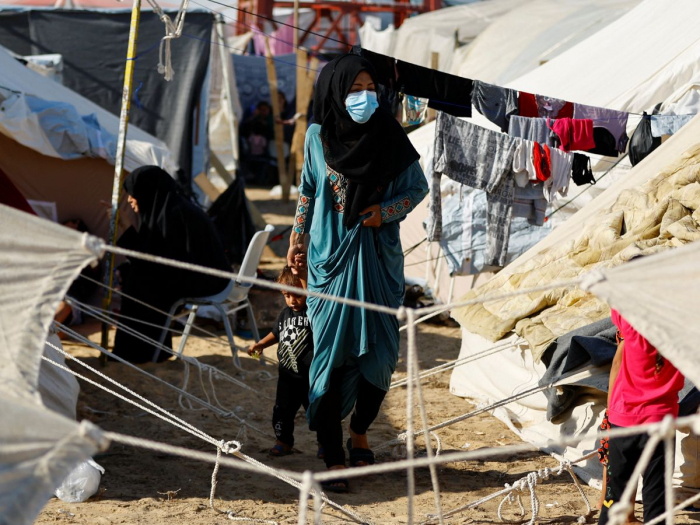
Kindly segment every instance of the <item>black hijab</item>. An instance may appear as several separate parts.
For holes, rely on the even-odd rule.
[[[321,139],[325,160],[328,165],[347,179],[346,199],[343,223],[348,228],[352,227],[364,208],[379,203],[386,187],[420,157],[401,126],[391,114],[379,107],[367,123],[359,124],[353,121],[345,106],[345,100],[358,74],[365,70],[377,83],[377,76],[371,63],[358,55],[345,54],[329,62],[320,73],[316,86],[314,102],[314,119],[321,124]]]
[[[223,270],[229,269],[221,242],[211,221],[202,210],[179,192],[177,183],[168,173],[156,166],[145,166],[136,169],[128,175],[124,182],[124,190],[138,201],[139,214],[139,225],[134,248],[152,254]],[[216,278],[197,272],[179,270],[169,267],[153,265],[154,279],[163,280],[164,276],[173,281],[169,284],[188,291],[188,295],[205,296],[220,291],[228,284],[226,280]],[[143,268],[152,266],[140,264]]]

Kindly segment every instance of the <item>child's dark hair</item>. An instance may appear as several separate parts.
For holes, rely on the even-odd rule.
[[[285,266],[276,280],[277,283],[288,286],[303,287],[299,276],[293,273],[291,267]]]

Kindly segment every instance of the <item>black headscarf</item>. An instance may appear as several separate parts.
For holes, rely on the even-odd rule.
[[[137,250],[181,261],[223,270],[229,269],[221,242],[211,221],[202,210],[178,191],[178,185],[168,173],[156,166],[145,166],[136,169],[128,175],[124,182],[124,190],[138,201],[139,228],[132,245]],[[155,279],[168,275],[168,279],[178,279],[168,285],[186,289],[188,294],[197,294],[194,296],[205,296],[218,292],[228,284],[226,280],[212,277],[196,272],[177,270],[159,265]]]
[[[381,108],[377,109],[368,122],[360,124],[353,121],[345,106],[345,100],[358,74],[365,70],[377,83],[377,76],[371,63],[356,54],[345,54],[329,62],[320,73],[315,92],[314,105],[314,119],[321,124],[321,139],[326,163],[333,169],[342,174],[348,181],[343,224],[348,228],[354,225],[362,210],[371,205],[379,203],[387,186],[420,157],[401,126],[391,114]]]

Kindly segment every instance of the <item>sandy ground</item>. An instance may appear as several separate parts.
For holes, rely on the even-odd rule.
[[[229,519],[207,508],[212,470],[209,464],[115,444],[95,459],[106,469],[99,495],[82,504],[69,504],[53,498],[35,523],[116,524],[225,524]],[[250,391],[220,380],[214,383],[221,404],[267,432],[272,432],[270,420],[276,381],[262,381],[255,372],[264,369],[275,373],[275,365],[264,365],[241,354],[243,368],[251,372],[243,374],[235,370],[225,338],[190,338],[185,353],[244,381],[255,390]],[[497,491],[530,472],[556,463],[549,456],[534,452],[482,461],[447,464],[439,468],[443,510],[451,510]],[[221,468],[217,493],[217,507],[234,511],[237,516],[296,524],[299,492],[278,479]],[[77,415],[109,430],[209,452],[216,452],[210,445],[89,384],[82,384]],[[376,523],[407,523],[407,478],[404,471],[352,480],[350,493],[330,497]],[[123,365],[112,363],[100,370],[216,438],[228,440],[236,438],[239,428],[235,420],[222,418],[209,411],[182,410],[175,392]],[[520,442],[504,425],[487,413],[438,432],[445,451],[471,449]],[[322,461],[315,458],[316,441],[300,411],[297,419],[296,454],[282,458],[269,458],[266,453],[274,441],[249,430],[242,452],[274,466],[299,471],[325,469]],[[539,523],[573,523],[586,508],[568,475],[548,480],[537,489],[541,506]],[[421,325],[417,337],[422,370],[457,358],[460,345],[459,328]],[[448,393],[449,372],[431,377],[423,385],[431,425],[472,410],[474,404]],[[370,443],[377,444],[393,438],[406,427],[406,388],[391,389],[370,434]],[[267,221],[282,229],[290,223],[294,205],[267,200],[263,190],[249,192]],[[420,521],[436,509],[427,468],[416,471],[415,521]],[[282,302],[280,294],[256,289],[253,298],[261,327],[269,328]],[[497,510],[500,498],[445,520],[449,523],[498,523]],[[171,361],[159,365],[145,364],[139,368],[179,386],[184,369],[180,362]],[[65,347],[74,355],[99,368],[97,353],[85,345],[66,343]],[[281,266],[282,260],[268,252],[264,266],[270,276]],[[324,509],[323,523],[346,523],[346,519],[335,511]],[[405,377],[405,336],[396,378]],[[687,513],[677,519],[678,523],[696,522],[700,515]],[[284,254],[285,239],[271,244],[275,253]],[[593,505],[600,493],[585,486],[585,492]],[[202,396],[202,388],[195,382],[190,391]],[[236,338],[239,349],[247,346],[249,341]],[[392,461],[391,455],[382,455],[378,461]],[[273,358],[275,353],[272,347],[265,354]],[[91,339],[99,342],[99,334],[93,332]],[[516,508],[508,507],[509,517]]]

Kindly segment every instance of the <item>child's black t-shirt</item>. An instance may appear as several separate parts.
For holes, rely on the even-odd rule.
[[[280,370],[298,377],[307,377],[313,356],[313,342],[310,322],[306,314],[306,309],[297,312],[286,306],[278,316],[277,322],[273,328],[272,332],[278,342],[278,357],[280,365]]]

